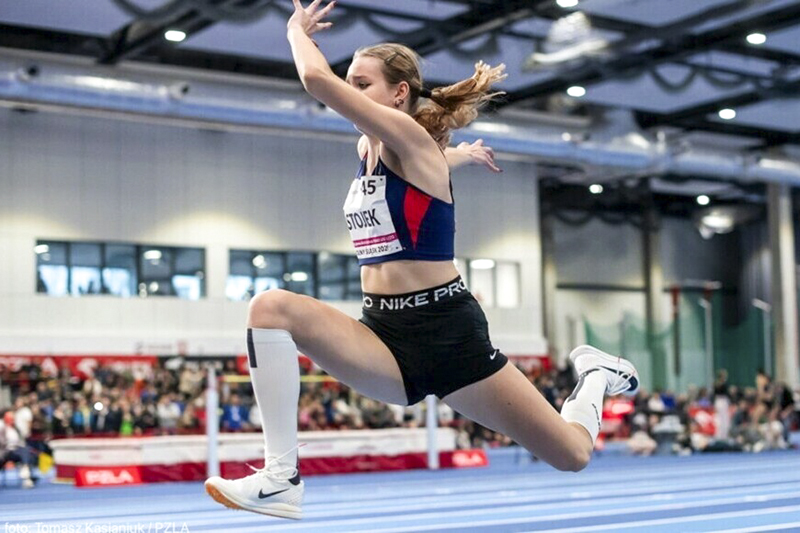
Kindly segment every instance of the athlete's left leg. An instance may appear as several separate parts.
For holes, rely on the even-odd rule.
[[[584,427],[576,423],[569,423],[550,405],[536,388],[514,365],[509,363],[490,377],[462,388],[442,399],[456,411],[488,428],[507,435],[538,457],[560,470],[579,471],[589,463],[593,446],[592,437]]]
[[[579,346],[569,356],[579,374],[578,384],[564,405],[559,415],[522,373],[511,364],[506,364],[500,371],[485,379],[465,387],[445,397],[444,401],[457,411],[489,428],[506,434],[538,457],[560,470],[579,471],[588,464],[594,444],[600,429],[604,394],[634,394],[638,389],[638,376],[632,364],[624,359],[606,354],[590,346]]]

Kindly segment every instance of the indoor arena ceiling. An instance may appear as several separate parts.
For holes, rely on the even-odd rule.
[[[632,110],[641,126],[672,126],[686,130],[730,134],[747,139],[754,148],[800,142],[800,0],[406,0],[400,1],[340,0],[334,12],[334,28],[318,38],[326,55],[339,73],[344,72],[356,47],[388,40],[409,44],[423,56],[426,75],[432,84],[451,82],[470,75],[475,59],[508,64],[509,77],[502,87],[509,93],[502,106],[580,113],[576,108],[620,108]],[[291,0],[9,0],[0,4],[0,46],[91,56],[104,65],[130,60],[296,79],[285,34],[285,22],[292,8]],[[186,31],[186,40],[176,44],[164,40],[165,29]],[[585,95],[564,103],[567,88],[584,87]],[[721,109],[735,110],[735,118],[720,118]]]
[[[426,86],[446,84],[470,76],[478,58],[492,64],[507,63],[509,77],[501,86],[508,94],[496,107],[506,116],[529,113],[598,125],[612,138],[638,130],[668,143],[676,153],[722,147],[743,160],[773,153],[795,162],[800,156],[800,0],[339,0],[333,14],[334,27],[316,38],[335,70],[343,75],[356,48],[384,41],[404,42],[422,55]],[[73,55],[107,66],[136,62],[297,81],[284,26],[293,8],[289,0],[8,0],[0,3],[0,47]],[[539,166],[539,175],[567,185],[584,183],[588,179],[621,180],[626,176],[586,172],[586,166],[544,159]],[[673,182],[649,180],[659,194],[691,196],[709,190],[710,182],[671,175],[669,171],[658,174]],[[724,186],[731,201],[749,201],[755,192],[730,180]],[[187,35],[181,43],[165,40],[167,30],[180,30]]]

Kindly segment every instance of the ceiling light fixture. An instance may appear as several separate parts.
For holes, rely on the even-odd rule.
[[[756,45],[761,45],[765,43],[767,38],[765,34],[759,33],[754,33],[747,35],[746,39],[749,44]]]
[[[579,2],[579,0],[557,0],[556,3],[557,3],[559,7],[566,8],[572,8],[577,6]]]
[[[167,30],[164,35],[165,39],[172,42],[182,42],[186,37],[186,33],[182,31],[178,30]]]
[[[308,273],[301,271],[295,271],[297,272],[292,272],[290,275],[290,280],[296,282],[303,282],[308,281],[309,277]]]
[[[589,188],[590,193],[595,194],[600,194],[603,192],[604,188],[601,184],[591,184]]]
[[[730,214],[722,213],[712,212],[702,217],[702,224],[704,225],[716,233],[726,233],[732,231],[734,224],[734,219]]]
[[[470,262],[470,268],[477,270],[486,270],[491,269],[495,267],[495,261],[491,259],[476,259],[471,261]]]
[[[709,204],[710,202],[710,198],[706,195],[698,195],[696,199],[697,204],[702,205],[704,206]]]
[[[731,120],[736,117],[736,112],[734,109],[726,108],[719,111],[718,114],[719,117],[724,120]]]
[[[581,86],[572,86],[567,89],[567,94],[572,97],[578,98],[583,97],[586,93],[586,89]]]

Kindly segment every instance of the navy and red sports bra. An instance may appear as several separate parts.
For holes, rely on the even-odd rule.
[[[372,175],[366,175],[366,156],[362,161],[358,174],[352,184],[343,208],[346,220],[360,266],[399,260],[445,261],[454,259],[454,245],[455,223],[454,205],[431,196],[408,182],[389,169],[380,158]]]

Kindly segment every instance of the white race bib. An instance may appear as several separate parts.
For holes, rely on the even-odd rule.
[[[398,252],[403,249],[392,221],[386,197],[386,176],[364,176],[353,181],[343,208],[347,225],[353,241],[358,259],[363,259],[388,255]]]

